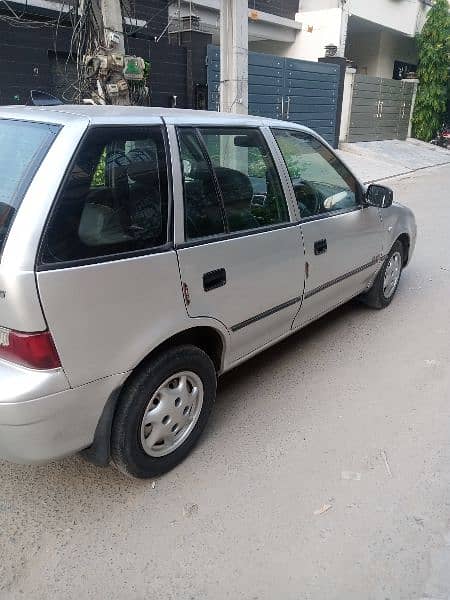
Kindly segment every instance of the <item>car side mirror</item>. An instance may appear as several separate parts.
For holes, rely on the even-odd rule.
[[[387,208],[391,206],[393,202],[393,191],[388,187],[376,184],[371,184],[367,189],[365,199],[367,205],[376,207],[381,208]]]

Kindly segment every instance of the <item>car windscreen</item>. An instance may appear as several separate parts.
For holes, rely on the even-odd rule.
[[[9,231],[25,194],[38,168],[54,140],[60,128],[58,125],[0,118],[0,257]]]

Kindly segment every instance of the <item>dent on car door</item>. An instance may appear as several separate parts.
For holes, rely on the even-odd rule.
[[[185,242],[177,247],[182,281],[189,291],[188,313],[192,317],[208,316],[219,320],[230,332],[230,361],[236,360],[288,331],[300,304],[304,282],[304,259],[299,225],[292,222],[284,191],[272,155],[260,129],[241,127],[205,127],[197,129],[180,127],[177,131],[184,191],[184,228]]]
[[[308,271],[303,306],[293,326],[299,326],[317,317],[362,291],[370,283],[381,261],[382,247],[382,227],[378,209],[362,205],[362,187],[333,152],[314,136],[302,131],[280,129],[273,132],[289,172],[300,212]]]

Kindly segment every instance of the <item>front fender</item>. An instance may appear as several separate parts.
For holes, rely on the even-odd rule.
[[[383,254],[386,255],[390,250],[397,239],[403,235],[408,235],[409,247],[407,259],[405,265],[410,262],[415,247],[417,232],[417,228],[414,213],[408,208],[398,203],[393,203],[391,207],[384,209],[380,209],[380,216],[382,221],[383,231]]]

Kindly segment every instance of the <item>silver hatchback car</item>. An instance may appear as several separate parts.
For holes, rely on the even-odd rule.
[[[390,303],[415,246],[416,226],[412,211],[392,202],[392,191],[380,185],[365,188],[318,135],[299,125],[253,117],[242,117],[195,111],[125,107],[63,106],[59,107],[9,107],[0,109],[0,456],[17,462],[42,462],[80,451],[97,464],[114,464],[125,473],[144,478],[162,474],[177,465],[193,448],[206,424],[215,400],[217,377],[357,295],[371,307],[382,308]]]

